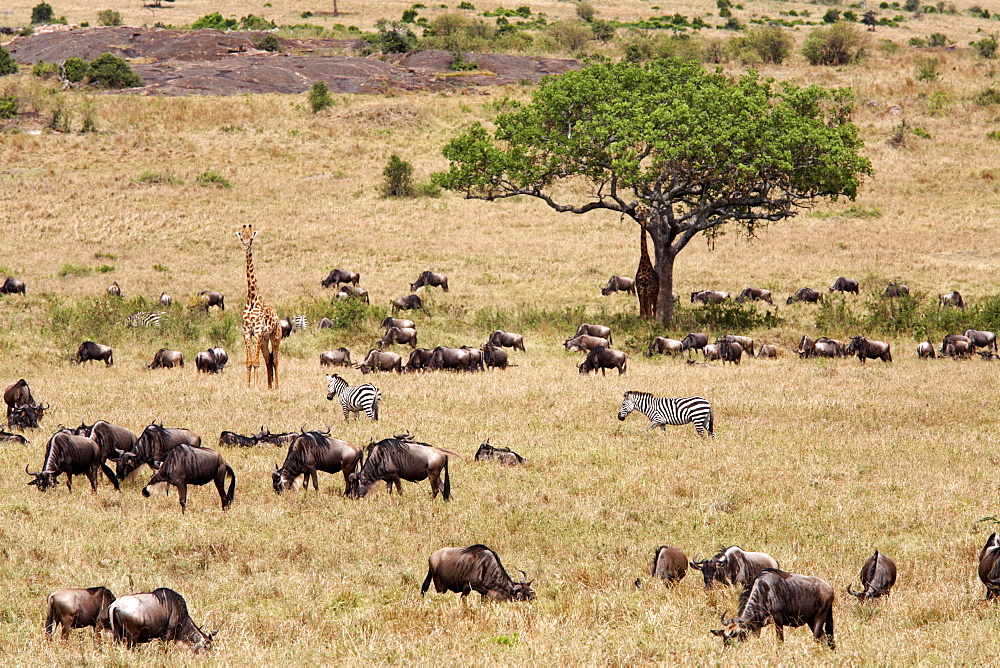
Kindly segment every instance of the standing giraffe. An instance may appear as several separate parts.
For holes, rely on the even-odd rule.
[[[258,233],[252,229],[252,225],[243,225],[242,232],[235,232],[243,245],[246,256],[247,300],[242,319],[244,340],[246,348],[247,387],[250,388],[252,371],[255,380],[262,350],[265,357],[268,388],[272,388],[272,377],[274,389],[278,389],[278,351],[282,333],[277,315],[273,308],[266,304],[258,293],[252,254],[252,242]]]
[[[648,254],[647,245],[647,231],[645,225],[649,211],[641,206],[636,212],[636,218],[641,228],[640,258],[634,284],[640,307],[640,318],[655,319],[655,310],[659,292],[659,276],[653,267]]]

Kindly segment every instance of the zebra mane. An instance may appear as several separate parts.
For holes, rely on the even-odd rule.
[[[635,397],[648,397],[652,398],[653,396],[650,392],[634,391],[627,391],[626,394]]]

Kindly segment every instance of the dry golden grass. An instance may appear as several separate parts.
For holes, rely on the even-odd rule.
[[[892,338],[896,363],[799,360],[788,352],[800,334],[814,331],[813,307],[779,307],[785,326],[749,333],[785,348],[779,361],[711,369],[632,355],[627,376],[581,377],[559,344],[569,333],[548,325],[524,332],[528,349],[505,374],[376,376],[385,397],[382,422],[342,422],[338,403],[327,401],[318,352],[348,343],[357,357],[375,330],[296,333],[281,349],[281,391],[245,390],[240,347],[222,376],[200,377],[192,368],[196,344],[123,334],[115,340],[117,366],[76,367],[62,360],[74,348],[47,325],[52,303],[70,306],[97,296],[115,279],[128,297],[169,292],[184,302],[201,289],[221,290],[232,313],[242,308],[245,266],[233,231],[246,222],[259,227],[256,262],[261,293],[284,314],[305,298],[326,296],[318,281],[335,265],[357,270],[379,307],[403,293],[423,268],[448,274],[451,293],[430,292],[431,314],[417,316],[422,345],[480,343],[488,332],[475,325],[480,309],[604,309],[634,313],[634,299],[598,295],[609,274],[634,272],[637,235],[613,215],[558,216],[534,201],[468,202],[449,194],[438,199],[384,200],[376,193],[390,153],[414,162],[417,181],[444,167],[439,147],[461,127],[493,116],[491,102],[528,93],[509,88],[472,95],[341,96],[328,114],[310,114],[303,96],[164,99],[125,96],[65,97],[76,118],[91,104],[100,134],[0,134],[0,215],[3,270],[26,280],[29,295],[0,297],[0,367],[4,384],[23,376],[52,409],[29,446],[1,445],[2,580],[7,583],[0,649],[7,664],[200,663],[183,649],[152,644],[132,652],[78,632],[69,643],[46,642],[41,631],[45,596],[57,587],[107,585],[120,595],[168,585],[184,595],[197,622],[221,630],[209,660],[220,664],[337,663],[552,664],[719,663],[989,663],[999,650],[997,609],[984,601],[974,561],[991,528],[975,520],[997,514],[995,365],[915,360],[911,337]],[[711,250],[698,241],[679,257],[677,291],[762,285],[782,297],[804,285],[823,288],[841,274],[861,279],[867,291],[897,277],[929,295],[957,288],[973,303],[996,293],[993,219],[998,201],[994,144],[984,137],[996,125],[996,109],[977,108],[968,97],[992,82],[967,54],[949,54],[942,83],[915,84],[911,56],[880,57],[853,69],[773,68],[771,76],[855,87],[861,106],[856,116],[877,172],[855,205],[880,211],[879,218],[847,218],[843,201],[773,227],[752,243],[727,235]],[[466,455],[452,466],[453,502],[431,501],[426,482],[356,503],[341,497],[342,477],[320,474],[322,491],[274,496],[269,473],[284,454],[266,449],[224,451],[238,478],[235,505],[223,514],[213,488],[193,489],[183,518],[175,496],[142,499],[139,479],[116,494],[104,481],[95,497],[82,479],[45,495],[25,486],[24,464],[37,468],[54,425],[101,418],[138,430],[153,420],[193,428],[212,448],[220,430],[293,429],[330,423],[336,435],[359,444],[405,430]],[[897,561],[900,581],[888,602],[862,607],[838,593],[836,655],[814,645],[802,628],[778,645],[771,631],[725,654],[708,631],[736,602],[736,590],[703,591],[695,573],[670,592],[648,579],[647,567],[657,544],[679,545],[692,557],[731,543],[768,551],[788,570],[819,575],[842,592],[874,547]],[[531,605],[492,605],[448,595],[418,596],[428,554],[440,546],[479,543],[493,546],[510,570],[525,569],[539,594]],[[651,434],[640,415],[616,421],[621,394],[631,388],[665,396],[703,394],[716,406],[717,440],[701,441],[689,425]],[[476,464],[471,456],[485,437],[530,458],[523,470]],[[884,111],[902,104],[906,120],[932,134],[896,151],[885,144],[900,119]],[[28,80],[7,78],[0,85],[46,113],[56,98]],[[185,370],[145,370],[160,345],[181,348],[189,358]],[[941,116],[928,115],[924,95],[939,89],[951,92],[956,105]],[[232,180],[232,190],[197,187],[193,178],[208,169]],[[115,266],[113,273],[59,277],[63,264]],[[184,185],[137,185],[146,171],[172,174]],[[174,11],[207,14],[209,6],[183,2]]]

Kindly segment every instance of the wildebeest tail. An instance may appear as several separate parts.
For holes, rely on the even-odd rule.
[[[48,604],[47,614],[45,622],[45,631],[47,635],[53,635],[55,631],[55,625],[54,602],[53,597],[50,595],[47,600]]]
[[[621,373],[623,374],[626,372],[627,368],[627,359],[623,361]]]
[[[425,579],[421,587],[421,596],[423,597],[429,588],[432,581],[433,573],[433,569],[429,565],[427,574]]]
[[[109,351],[108,360],[108,365],[114,365],[113,352],[114,351],[110,352]]]
[[[223,505],[223,509],[229,508],[233,502],[235,494],[236,484],[236,477],[233,468],[227,464],[226,467],[226,474],[231,477],[231,483],[227,492]]]
[[[449,470],[449,466],[448,461],[449,459],[446,455],[444,467],[445,475],[443,494],[444,501],[449,501],[451,496],[451,491]]]
[[[124,631],[123,626],[119,618],[119,611],[115,603],[112,603],[109,609],[109,620],[114,641],[118,643],[122,642],[124,638]]]

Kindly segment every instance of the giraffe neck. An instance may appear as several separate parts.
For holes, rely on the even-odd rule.
[[[641,229],[640,256],[640,266],[651,266],[651,262],[649,258],[647,244],[647,233],[644,225]]]
[[[247,267],[246,265],[247,285],[247,301],[248,303],[257,297],[258,293],[253,260],[252,250],[248,248],[246,253]]]

